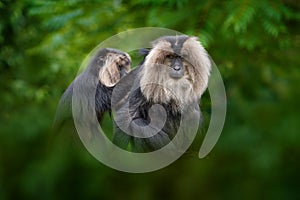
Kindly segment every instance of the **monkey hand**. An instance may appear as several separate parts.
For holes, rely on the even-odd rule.
[[[117,55],[117,57],[115,61],[116,65],[119,67],[125,67],[129,65],[130,65],[131,61],[130,56],[127,54],[124,55],[120,54],[121,55]]]

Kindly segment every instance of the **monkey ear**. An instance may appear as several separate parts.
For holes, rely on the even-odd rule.
[[[116,84],[120,79],[120,74],[119,69],[116,63],[112,61],[107,63],[100,69],[99,74],[99,79],[101,83],[107,87],[112,87],[116,85]]]
[[[151,49],[144,48],[140,48],[142,49],[138,49],[140,50],[138,51],[140,55],[145,56],[149,54],[150,50]]]

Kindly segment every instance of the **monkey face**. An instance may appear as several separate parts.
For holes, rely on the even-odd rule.
[[[155,102],[162,102],[166,103],[171,100],[177,99],[180,105],[187,104],[190,102],[199,100],[202,94],[207,87],[209,75],[210,75],[211,63],[205,50],[197,39],[196,37],[191,37],[183,35],[181,36],[165,36],[158,39],[152,43],[153,47],[145,59],[143,66],[142,74],[140,83],[142,92],[147,99],[150,99]]]
[[[184,69],[183,58],[180,56],[172,54],[168,54],[165,58],[164,63],[168,68],[169,66],[169,75],[171,78],[178,79],[183,77],[184,75]]]

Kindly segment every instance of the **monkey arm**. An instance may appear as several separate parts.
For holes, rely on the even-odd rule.
[[[113,143],[123,149],[127,149],[129,144],[131,144],[131,150],[134,152],[146,152],[156,150],[162,147],[167,144],[170,140],[169,136],[164,130],[160,130],[152,124],[149,125],[148,120],[141,116],[133,118],[128,124],[126,132],[115,123],[114,124],[114,132]],[[140,137],[135,137],[131,135],[139,136]]]
[[[170,141],[169,135],[165,132],[164,127],[164,122],[165,122],[167,117],[165,111],[159,109],[155,109],[155,111],[151,111],[152,104],[149,104],[141,93],[140,89],[136,89],[132,94],[128,100],[124,101],[125,102],[118,110],[115,119],[115,124],[113,142],[115,144],[121,148],[126,149],[130,142],[131,146],[131,150],[134,152],[147,152],[159,149],[165,145]],[[162,122],[161,118],[166,119]],[[127,102],[129,102],[129,105],[125,103]]]

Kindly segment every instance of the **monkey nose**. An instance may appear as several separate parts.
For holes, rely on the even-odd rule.
[[[178,65],[175,65],[173,68],[174,70],[178,71],[182,68]]]

